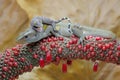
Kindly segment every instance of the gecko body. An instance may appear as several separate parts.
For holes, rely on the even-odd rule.
[[[44,24],[45,25],[52,25],[50,26],[54,28],[52,29],[55,29],[55,25],[60,22],[64,20],[69,20],[67,21],[71,23],[69,19],[70,18],[64,17],[58,20],[54,20],[43,16],[36,16],[31,20],[30,25],[30,27],[34,30],[38,32],[40,32],[44,30],[45,30]]]
[[[116,39],[114,38],[116,37],[115,34],[113,32],[106,30],[99,29],[91,27],[84,26],[78,25],[71,23],[68,19],[68,22],[63,22],[61,21],[65,20],[69,18],[63,18],[59,20],[55,21],[48,18],[40,19],[42,18],[36,18],[31,21],[31,26],[29,30],[31,30],[31,33],[29,33],[26,30],[24,33],[22,36],[19,36],[22,38],[18,38],[18,41],[25,40],[23,41],[29,43],[38,41],[51,35],[53,35],[57,37],[61,37],[59,36],[65,37],[69,37],[73,35],[73,34],[80,38],[78,43],[82,43],[83,39],[84,41],[85,36],[90,36],[88,35],[97,36],[108,38],[110,38],[110,40]],[[29,37],[25,37],[25,36],[29,36],[29,34],[31,34],[35,34]],[[23,35],[25,34],[28,33],[28,34],[27,35]]]
[[[54,20],[43,16],[37,16],[33,18],[30,23],[30,27],[19,35],[17,39],[18,42],[25,43],[30,43],[35,42],[44,38],[50,35],[51,35],[51,33],[56,36],[57,36],[59,35],[56,33],[54,32],[58,30],[54,30],[57,28],[55,28],[56,24],[62,21],[66,20],[70,23],[71,23],[69,19],[70,18],[64,17],[58,20]]]

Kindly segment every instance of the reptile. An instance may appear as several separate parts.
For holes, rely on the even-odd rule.
[[[51,25],[55,31],[55,26],[56,24],[65,20],[66,20],[70,23],[71,23],[70,19],[68,17],[64,17],[58,20],[54,20],[47,17],[41,16],[35,16],[31,21],[30,23],[30,27],[36,31],[39,32],[43,31],[43,28],[45,31],[46,26],[44,25]]]
[[[79,36],[79,39],[78,44],[83,42],[85,38],[85,36],[90,36],[88,35],[97,36],[108,38],[110,38],[110,40],[114,40],[116,37],[116,36],[113,32],[106,30],[96,28],[85,26],[80,25],[71,23],[70,19],[68,18],[63,18],[59,20],[56,21],[48,18],[42,17],[38,17],[40,16],[33,18],[30,24],[31,24],[31,28],[30,26],[26,31],[22,33],[23,34],[19,36],[17,40],[20,41],[27,43],[30,43],[38,41],[51,35],[53,35],[59,37],[61,36],[65,38],[65,37],[69,37],[73,35],[73,34],[77,36],[78,38]],[[68,22],[63,22],[63,20],[65,20],[68,19]]]
[[[57,31],[55,27],[57,23],[64,21],[62,20],[67,20],[69,25],[71,22],[69,18],[65,17],[62,18],[58,20],[54,20],[43,16],[36,16],[31,20],[30,25],[30,27],[19,35],[17,39],[17,41],[22,42],[22,43],[25,42],[30,43],[35,42],[44,38],[50,35],[51,35],[51,33],[56,36],[62,36],[60,34],[55,31]]]

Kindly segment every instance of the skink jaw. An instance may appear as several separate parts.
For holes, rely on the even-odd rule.
[[[28,43],[30,38],[34,37],[36,33],[35,31],[30,28],[20,34],[17,38],[16,41],[19,43]]]

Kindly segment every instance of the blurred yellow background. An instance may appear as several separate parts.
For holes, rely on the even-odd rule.
[[[54,19],[58,19],[67,16],[68,18],[69,16],[73,23],[74,22],[79,23],[84,25],[98,27],[104,29],[113,31],[117,36],[119,40],[120,36],[120,0],[0,0],[0,48],[1,52],[5,50],[7,48],[9,48],[17,44],[16,42],[16,38],[20,32],[24,30],[28,27],[30,19],[35,16],[39,15],[40,16],[46,16]],[[62,73],[61,70],[61,65],[57,66],[53,65],[55,64],[49,64],[51,65],[45,67],[44,69],[40,69],[39,67],[34,68],[32,71],[33,72],[25,73],[20,76],[18,80],[120,80],[120,67],[116,65],[102,62],[99,65],[99,69],[97,73],[93,72],[92,70],[93,62],[89,61],[79,60],[75,60],[72,65],[71,67],[70,65],[67,73]]]

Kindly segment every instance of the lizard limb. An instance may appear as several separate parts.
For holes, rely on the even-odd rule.
[[[116,37],[116,36],[113,32],[105,30],[95,28],[84,26],[76,25],[75,24],[73,28],[72,26],[73,34],[74,34],[79,37],[80,37],[79,42],[78,40],[78,44],[81,43],[83,43],[84,39],[85,41],[85,36],[89,36],[89,35],[102,37],[106,38],[110,38],[106,40],[109,41],[110,41],[115,39]]]
[[[68,17],[64,17],[56,21],[56,23],[63,22],[61,21],[67,20],[70,24],[71,22],[71,21]]]
[[[53,35],[56,37],[65,37],[63,36],[58,32],[56,32],[54,31],[52,26],[48,26],[48,27],[43,34],[43,35],[47,35],[45,37],[43,36],[44,37],[38,36],[40,37],[39,40],[43,39],[44,38],[50,36],[48,34],[52,33],[50,34]],[[67,38],[66,37],[66,39],[67,39]]]
[[[64,20],[68,20],[69,23],[71,23],[70,19],[66,17],[59,19],[61,20],[57,20],[57,21],[43,16],[42,16],[37,16],[32,19],[30,24],[31,28],[38,32],[42,31],[43,25],[43,24],[50,25],[54,28],[52,29],[55,29],[55,25],[58,23],[63,21]]]
[[[52,19],[42,16],[37,16],[35,17],[31,20],[30,27],[37,32],[41,32],[43,29],[43,24],[49,25],[53,25],[54,27],[54,24],[56,21]]]

